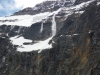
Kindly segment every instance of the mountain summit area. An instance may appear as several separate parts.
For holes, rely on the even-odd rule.
[[[35,7],[31,7],[25,8],[9,16],[1,17],[0,18],[0,75],[100,75],[100,0],[56,0],[50,1],[52,0],[48,0],[36,5]]]

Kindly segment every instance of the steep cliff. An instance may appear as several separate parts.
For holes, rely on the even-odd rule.
[[[0,27],[0,54],[0,75],[100,75],[100,4],[99,0],[76,0],[76,1],[71,7],[67,6],[59,8],[57,11],[53,11],[49,14],[48,15],[50,16],[45,16],[48,18],[41,18],[43,19],[34,23],[32,21],[32,25],[26,26],[25,27],[23,22],[23,24],[24,25],[20,26],[21,23],[17,25],[18,21],[19,23],[19,18],[12,21],[11,19],[0,19],[0,24],[2,24]],[[21,42],[24,38],[24,43],[23,41],[21,45]],[[13,25],[13,24],[17,24],[16,25]],[[10,25],[8,24],[12,24],[12,25]],[[37,47],[37,48],[34,47],[38,46]]]

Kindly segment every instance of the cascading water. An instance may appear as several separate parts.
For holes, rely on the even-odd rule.
[[[55,13],[52,18],[52,37],[56,35],[56,24],[55,17]]]
[[[40,33],[42,33],[43,29],[43,21],[41,25]]]
[[[55,18],[56,14],[55,13],[52,17],[52,24],[51,28],[52,32],[52,36],[49,38],[43,41],[45,42],[42,43],[42,47],[45,48],[47,45],[48,48],[52,48],[52,44],[48,44],[49,42],[53,37],[54,36],[56,35],[56,23]],[[45,22],[42,22],[40,32],[44,31],[43,30],[43,23]],[[37,52],[39,53],[44,49],[41,49]]]
[[[20,32],[22,27],[19,27],[18,32],[19,34]]]
[[[11,29],[9,30],[13,30],[15,26],[13,25],[11,25]]]

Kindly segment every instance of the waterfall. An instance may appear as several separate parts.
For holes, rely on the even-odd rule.
[[[55,13],[52,18],[52,36],[55,36],[56,34],[56,24],[55,17]]]
[[[15,26],[13,25],[11,25],[11,29],[9,30],[13,30]]]
[[[19,27],[19,28],[17,32],[18,33],[20,33],[22,27]]]
[[[41,25],[40,33],[42,33],[43,29],[43,21]]]

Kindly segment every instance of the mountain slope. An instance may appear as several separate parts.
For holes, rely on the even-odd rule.
[[[6,34],[8,34],[8,36],[12,34],[12,35],[14,34],[13,38],[12,36],[10,36],[13,44],[20,46],[18,47],[18,51],[28,51],[45,49],[45,47],[44,48],[34,48],[34,46],[40,45],[44,43],[44,42],[40,44],[39,42],[42,42],[42,40],[44,41],[48,40],[48,41],[47,43],[46,42],[44,46],[50,41],[53,37],[54,36],[56,35],[56,31],[57,33],[63,25],[59,25],[56,20],[57,19],[61,21],[59,22],[62,22],[66,20],[68,16],[74,14],[74,13],[77,14],[81,14],[83,13],[85,8],[92,2],[95,0],[84,2],[82,3],[74,6],[66,7],[62,7],[60,8],[56,11],[50,12],[52,13],[48,12],[42,13],[35,15],[26,15],[14,16],[2,17],[1,20],[1,25],[5,24],[8,25],[12,25],[8,27],[10,28],[7,27],[9,26],[5,26],[4,29],[4,30],[8,28],[8,30]],[[23,44],[21,44],[21,45],[17,43],[18,44],[14,43],[14,40],[18,40],[18,39],[22,38],[22,36],[24,41],[24,37],[26,39],[30,39],[31,41],[32,42],[23,41]],[[12,30],[17,26],[19,27],[15,30]],[[32,50],[27,50],[27,48],[31,47],[30,46],[33,48],[29,48]],[[27,43],[27,45],[25,44],[24,46],[24,43]],[[22,26],[22,27],[19,26],[23,25]],[[59,30],[56,29],[59,28]],[[50,48],[48,47],[46,47],[46,48]],[[52,45],[47,45],[50,46]],[[56,24],[57,22],[57,26]],[[49,39],[50,37],[51,39]],[[46,23],[48,24],[45,24]],[[2,29],[2,26],[1,27]],[[44,27],[45,26],[47,27]]]
[[[31,8],[26,8],[18,12],[15,12],[14,15],[23,15],[27,14],[32,15],[42,12],[42,13],[45,12],[51,12],[57,10],[61,7],[65,6],[66,7],[71,6],[73,2],[69,0],[51,0],[53,1],[46,0],[48,1],[45,1],[42,3],[36,5],[35,7]]]
[[[15,14],[11,16],[5,17],[0,18],[0,41],[1,39],[0,46],[1,44],[0,51],[0,59],[1,57],[0,64],[0,75],[99,75],[100,73],[100,68],[99,70],[100,64],[100,17],[100,8],[100,1],[98,0],[77,0],[73,2],[69,0],[65,0],[60,2],[62,3],[71,2],[62,6],[58,6],[60,7],[56,10],[48,11],[49,12],[42,11],[36,14],[27,14],[28,12],[23,13],[23,11],[19,11],[18,14]],[[53,3],[50,3],[51,5],[56,2],[57,4],[57,1],[53,1]],[[40,7],[42,3],[38,5]],[[47,3],[46,7],[49,4]]]

